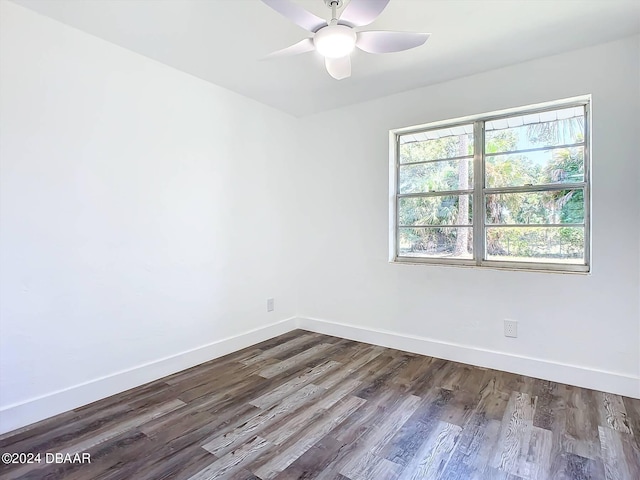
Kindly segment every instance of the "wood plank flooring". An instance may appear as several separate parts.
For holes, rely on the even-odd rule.
[[[16,431],[0,436],[0,453],[90,453],[91,463],[0,465],[0,479],[136,480],[159,479],[289,480],[298,479],[338,480],[491,479],[577,479],[640,480],[640,400],[437,359],[304,331],[298,330]]]

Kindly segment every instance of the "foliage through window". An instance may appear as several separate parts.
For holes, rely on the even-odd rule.
[[[589,271],[589,158],[588,99],[534,109],[524,109],[506,114],[490,115],[466,121],[394,131],[392,137],[395,142],[393,208],[394,231],[392,256],[395,261],[457,264],[550,270]]]

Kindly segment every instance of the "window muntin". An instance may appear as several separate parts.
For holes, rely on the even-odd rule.
[[[403,131],[395,134],[395,228],[393,260],[409,259],[423,262],[554,270],[589,271],[588,99],[579,101],[475,119],[469,122]]]

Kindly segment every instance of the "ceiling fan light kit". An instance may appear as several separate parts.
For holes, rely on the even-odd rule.
[[[370,24],[380,15],[390,0],[352,0],[338,16],[336,10],[342,6],[342,0],[323,0],[332,11],[331,20],[327,22],[288,0],[262,0],[265,4],[313,34],[313,36],[284,49],[274,52],[265,58],[272,58],[295,55],[315,50],[324,57],[327,72],[334,78],[339,80],[351,76],[350,53],[357,47],[366,52],[375,54],[398,52],[423,45],[430,35],[426,33],[375,31],[357,32],[355,28]]]
[[[357,35],[352,28],[342,25],[335,24],[322,28],[314,35],[313,40],[316,51],[326,58],[339,58],[349,55],[354,49],[356,45]]]

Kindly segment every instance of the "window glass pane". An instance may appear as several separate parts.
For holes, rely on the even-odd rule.
[[[486,251],[488,260],[580,264],[584,264],[584,227],[487,227],[486,232]]]
[[[579,182],[584,182],[584,147],[574,147],[515,154],[508,154],[493,156],[487,156],[485,166],[487,188],[495,188],[515,186],[564,183]]]
[[[588,187],[585,162],[589,155],[586,142],[588,117],[586,105],[552,107],[549,111],[522,110],[500,119],[490,114],[469,123],[446,127],[444,123],[429,130],[399,134],[395,160],[397,185],[392,186],[397,208],[393,222],[396,226],[395,255],[404,258],[442,260],[451,259],[477,260],[481,266],[485,260],[512,264],[527,263],[535,268],[537,263],[549,263],[551,269],[578,271],[589,270],[575,266],[587,266],[589,206],[585,199]],[[482,178],[478,178],[475,171],[474,148],[482,143]],[[482,235],[483,251],[473,252],[474,221],[477,235]],[[485,202],[480,206],[482,217],[473,219],[473,199]],[[474,138],[475,128],[482,126],[482,135]]]
[[[485,154],[561,145],[568,145],[583,142],[585,129],[584,112],[584,107],[580,106],[550,111],[521,115],[485,122]]]
[[[473,159],[467,160],[455,160],[439,161],[430,163],[413,165],[401,165],[399,171],[399,194],[416,193],[425,193],[435,191],[458,190],[465,190],[473,187]]]
[[[398,240],[399,242],[399,255],[405,257],[442,258],[472,259],[472,229],[469,227],[450,227],[448,228],[400,228]]]
[[[490,194],[485,196],[486,214],[486,224],[543,224],[584,223],[585,204],[583,190],[565,190],[538,192]]]
[[[472,222],[472,195],[464,194],[466,195],[446,196],[420,197],[404,197],[398,199],[399,223],[400,226],[414,225],[470,225]]]
[[[408,163],[450,158],[473,155],[473,124],[465,125],[404,135],[400,136],[400,163]]]

